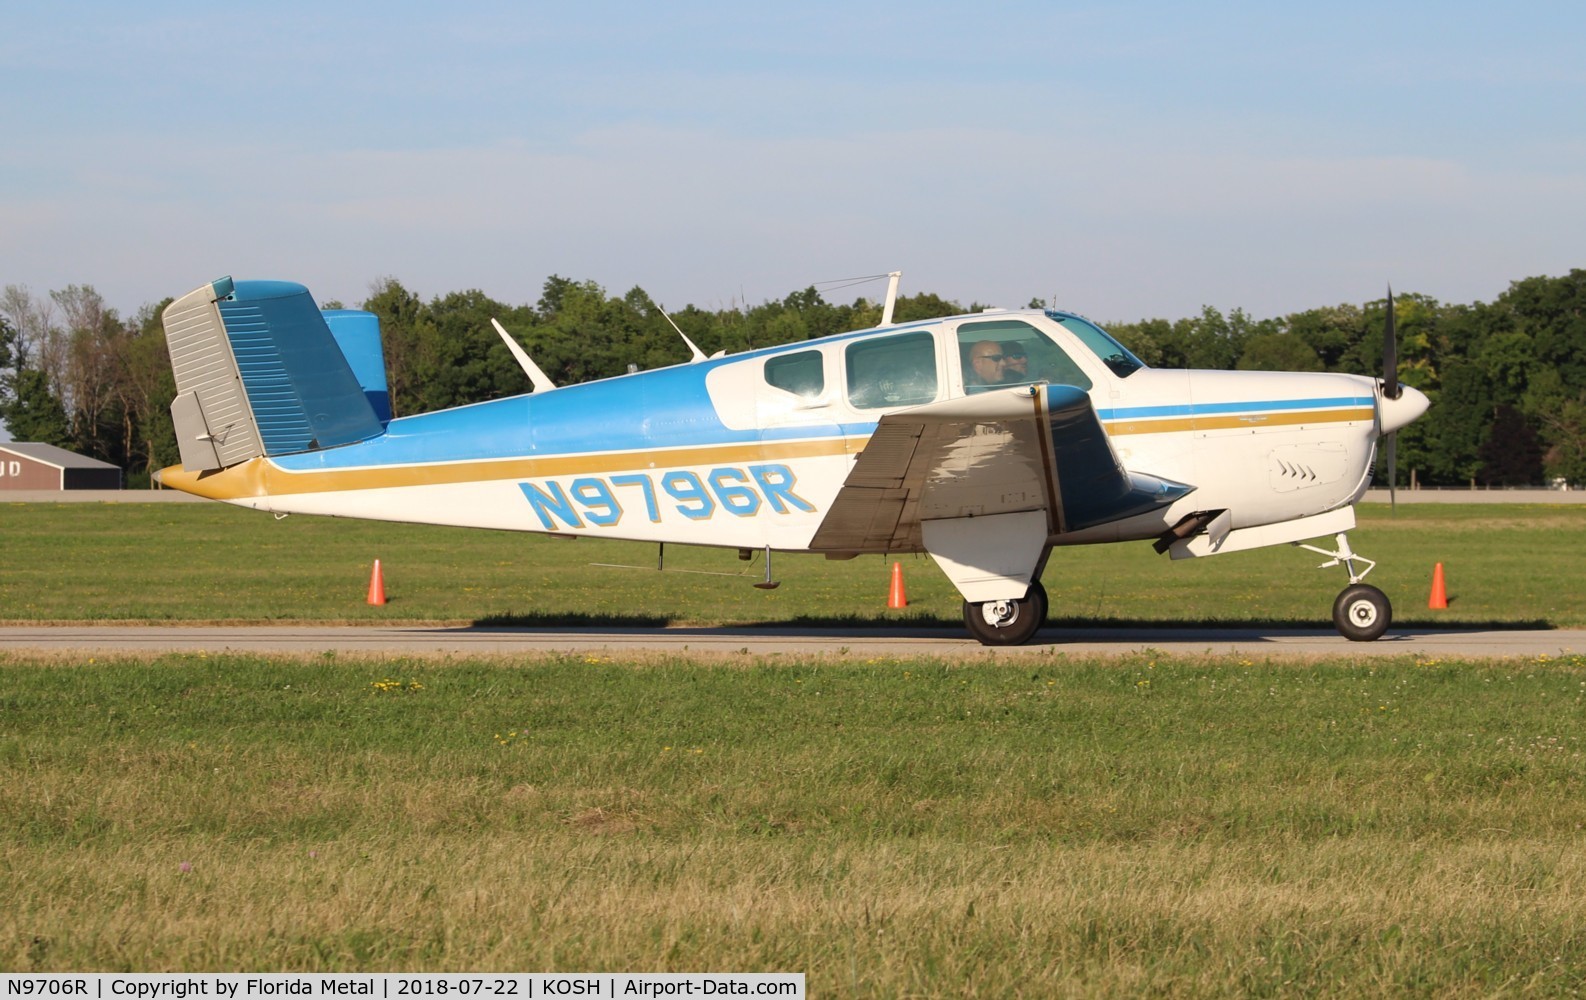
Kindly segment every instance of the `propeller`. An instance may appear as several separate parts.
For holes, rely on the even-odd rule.
[[[1400,398],[1402,391],[1397,374],[1397,353],[1394,300],[1390,283],[1387,296],[1387,313],[1384,338],[1382,395],[1384,399],[1395,400]],[[1390,493],[1390,509],[1396,511],[1396,440],[1397,434],[1396,430],[1386,434],[1386,461]]]

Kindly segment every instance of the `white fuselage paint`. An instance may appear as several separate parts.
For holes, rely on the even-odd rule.
[[[537,473],[456,481],[332,489],[232,498],[231,503],[272,511],[746,548],[805,549],[868,439],[866,424],[905,407],[858,409],[848,403],[842,352],[868,338],[861,333],[715,363],[705,376],[715,421],[733,431],[790,435],[741,444],[668,449],[671,461],[658,464],[644,451],[580,452],[573,471],[556,471],[555,457],[538,459]],[[1148,515],[1049,538],[1054,545],[1152,538],[1192,511],[1228,509],[1239,528],[1304,517],[1354,502],[1367,486],[1378,431],[1373,402],[1380,390],[1374,379],[1351,375],[1157,370],[1146,368],[1118,378],[1065,329],[1037,314],[1013,313],[1055,341],[1093,383],[1088,394],[1124,467],[1197,487],[1191,494]],[[828,376],[823,393],[804,398],[766,384],[766,359],[801,352],[819,352]],[[966,375],[951,341],[955,324],[970,318],[914,326],[938,337],[939,399],[963,394]],[[437,462],[434,467],[465,471],[469,463]],[[350,478],[368,470],[351,467],[340,471]]]

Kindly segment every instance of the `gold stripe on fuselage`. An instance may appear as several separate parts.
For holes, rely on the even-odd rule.
[[[829,457],[861,451],[869,436],[782,442],[766,442],[673,448],[644,452],[601,453],[307,471],[285,470],[267,458],[256,458],[224,470],[200,474],[173,465],[160,473],[163,485],[211,499],[232,500],[266,496],[409,487],[686,467],[708,464],[724,464]],[[1373,409],[1365,407],[1339,410],[1111,421],[1103,422],[1108,435],[1167,433],[1373,420]]]
[[[1371,422],[1374,418],[1374,410],[1369,407],[1321,411],[1255,413],[1209,416],[1205,415],[1173,418],[1106,421],[1104,425],[1109,435],[1160,433],[1283,426],[1358,421]]]
[[[646,452],[600,453],[448,463],[305,471],[287,471],[266,458],[256,458],[216,473],[196,474],[175,466],[161,471],[161,481],[170,487],[213,499],[226,500],[268,496],[422,486],[685,467],[706,464],[733,464],[841,455],[849,451],[849,441],[860,447],[865,439],[827,438],[815,440],[667,449]]]

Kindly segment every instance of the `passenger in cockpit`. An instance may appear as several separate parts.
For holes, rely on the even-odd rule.
[[[1005,383],[1017,385],[1027,383],[1031,380],[1028,372],[1029,358],[1025,347],[1019,341],[1008,341],[1001,344],[1004,368],[1002,378]]]

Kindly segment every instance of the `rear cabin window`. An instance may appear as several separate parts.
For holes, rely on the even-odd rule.
[[[797,353],[768,358],[764,366],[765,381],[771,386],[805,398],[816,398],[824,392],[824,375],[822,354],[818,351],[803,351]]]
[[[929,331],[889,336],[853,343],[846,350],[848,398],[853,407],[863,409],[916,405],[933,401],[937,396],[938,378],[934,337]]]
[[[971,394],[997,388],[1024,385],[1039,382],[1074,386],[1088,391],[1094,384],[1064,351],[1033,326],[1020,320],[995,320],[961,324],[957,332],[965,391]]]

